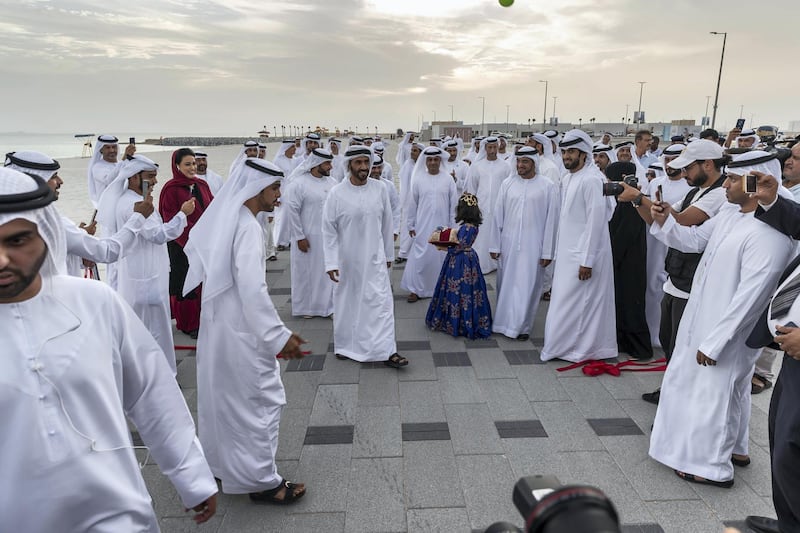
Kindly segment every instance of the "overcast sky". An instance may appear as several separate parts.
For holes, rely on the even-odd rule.
[[[619,121],[629,103],[631,116],[638,106],[640,81],[645,81],[642,106],[651,121],[686,118],[701,119],[709,94],[713,103],[723,37],[708,31],[729,32],[719,102],[717,127],[732,127],[743,105],[745,119],[785,127],[790,120],[799,120],[797,53],[797,1],[750,2],[710,0],[643,1],[639,0],[516,0],[511,8],[502,8],[496,0],[234,0],[84,1],[0,0],[0,92],[3,108],[0,131],[55,132],[146,132],[251,135],[262,126],[294,125],[387,130],[416,128],[421,120],[451,118],[469,123],[481,123],[481,96],[485,97],[486,122],[505,122],[508,104],[511,123],[542,119],[545,79],[549,81],[547,107],[551,116],[555,96],[560,121]]]

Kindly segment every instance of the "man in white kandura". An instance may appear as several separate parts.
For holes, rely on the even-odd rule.
[[[262,227],[256,219],[257,212],[271,211],[280,194],[280,180],[284,175],[273,163],[257,158],[247,158],[228,180],[191,232],[185,250],[190,264],[184,288],[186,294],[202,282],[203,288],[200,334],[197,343],[198,433],[212,471],[221,482],[223,492],[231,494],[248,494],[253,503],[294,503],[307,492],[303,484],[290,483],[278,474],[275,459],[281,413],[286,400],[278,359],[300,358],[302,339],[284,326],[269,296],[264,271],[265,251]]]
[[[401,214],[399,196],[393,181],[384,178],[384,165],[387,164],[381,155],[375,152],[372,163],[370,173],[370,178],[380,181],[386,188],[389,195],[392,213],[394,241],[397,241],[400,231],[400,222]]]
[[[118,138],[112,135],[100,135],[97,140],[92,157],[89,162],[88,169],[88,188],[89,198],[95,207],[96,207],[104,190],[113,179],[118,165]],[[132,156],[135,152],[135,145],[129,144],[125,150],[125,157]]]
[[[748,449],[751,396],[751,378],[759,350],[747,346],[745,342],[772,295],[782,271],[793,255],[794,245],[790,238],[753,217],[759,201],[743,189],[744,176],[755,168],[750,165],[738,166],[735,160],[726,170],[727,178],[723,184],[729,204],[702,225],[689,227],[677,224],[667,203],[656,203],[651,209],[654,220],[650,232],[670,247],[686,252],[703,253],[703,258],[695,273],[690,295],[679,326],[675,347],[662,383],[660,398],[650,441],[649,456],[673,469],[678,476],[688,481],[728,488],[734,484],[734,464],[745,466],[750,463]],[[668,164],[681,169],[692,161],[684,154]],[[750,154],[742,154],[736,158],[747,158]]]
[[[373,153],[367,146],[349,146],[344,156],[347,167],[347,177],[332,189],[325,204],[323,216],[323,228],[325,268],[329,276],[336,284],[334,291],[334,351],[338,359],[350,359],[360,362],[384,361],[387,366],[398,368],[408,364],[408,360],[397,353],[395,337],[394,304],[389,276],[394,250],[392,230],[392,216],[389,196],[382,182],[368,179]]]
[[[493,212],[499,190],[502,183],[511,173],[511,169],[506,161],[498,157],[498,137],[491,136],[481,141],[480,153],[470,167],[467,180],[466,191],[475,195],[485,220],[491,223],[493,219]],[[491,258],[489,251],[491,237],[490,232],[479,232],[473,244],[473,249],[477,252],[483,274],[493,272],[497,267],[497,262]]]
[[[197,165],[197,172],[196,177],[207,182],[212,193],[215,196],[223,186],[224,182],[221,176],[208,167],[208,158],[207,153],[199,151],[195,151],[195,161]]]
[[[401,263],[406,262],[414,240],[406,229],[407,225],[408,205],[408,200],[410,196],[412,175],[413,175],[416,162],[424,146],[418,143],[413,143],[409,149],[409,157],[407,157],[398,172],[399,182],[399,197],[401,209],[401,227],[398,252],[397,263]]]
[[[175,217],[165,224],[158,212],[154,212],[145,222],[136,239],[127,249],[127,255],[117,262],[117,291],[129,304],[151,333],[161,348],[174,375],[177,374],[169,299],[169,276],[170,266],[166,243],[177,238],[187,226],[187,216],[194,212],[196,199],[192,198],[185,202]],[[144,156],[137,155],[121,163],[116,179],[105,189],[98,206],[98,221],[111,232],[116,233],[117,229],[126,225],[130,219],[140,217],[134,210],[136,203],[140,201],[145,193],[143,182],[147,183],[148,198],[157,182],[158,165]]]
[[[490,221],[491,237],[490,252],[493,258],[498,261],[497,278],[497,302],[492,330],[511,338],[525,340],[529,338],[540,300],[545,269],[550,263],[554,254],[559,206],[558,188],[547,178],[536,171],[537,151],[531,147],[521,147],[516,154],[516,173],[501,184],[494,211],[494,220]]]
[[[61,220],[51,203],[55,196],[43,179],[0,168],[0,337],[3,343],[0,371],[0,466],[4,475],[0,511],[3,532],[84,532],[159,531],[159,525],[134,452],[128,421],[132,421],[157,464],[175,487],[184,506],[196,510],[195,522],[205,522],[215,514],[217,488],[195,434],[195,427],[183,397],[159,347],[134,313],[106,284],[63,275],[66,249]]]
[[[433,296],[435,288],[446,254],[438,250],[428,242],[428,237],[439,227],[453,227],[458,197],[456,186],[451,175],[447,173],[444,164],[447,158],[445,151],[433,146],[424,149],[417,160],[411,180],[411,188],[408,200],[407,224],[405,229],[414,240],[401,281],[401,287],[410,293],[406,301],[411,303]]]
[[[333,157],[328,150],[317,148],[304,160],[301,166],[302,172],[296,176],[282,202],[283,213],[287,220],[292,245],[290,249],[292,315],[308,318],[315,316],[328,317],[333,311],[333,293],[334,285],[326,274],[322,232],[322,212],[329,192],[336,183],[330,176]]]
[[[552,297],[545,324],[545,336],[541,359],[545,361],[558,358],[574,362],[617,357],[615,301],[611,248],[608,223],[609,219],[608,205],[601,191],[605,178],[593,162],[591,138],[582,130],[572,130],[565,133],[560,145],[564,166],[568,171],[562,179],[561,204],[555,260],[556,265],[552,285]]]

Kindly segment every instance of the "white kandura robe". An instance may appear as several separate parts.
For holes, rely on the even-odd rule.
[[[89,170],[88,181],[88,191],[90,200],[96,208],[102,195],[106,188],[113,180],[115,176],[118,163],[111,163],[101,159],[93,163]]]
[[[385,186],[377,180],[367,179],[364,185],[353,185],[349,177],[331,189],[325,205],[322,222],[326,271],[339,270],[339,280],[334,289],[334,352],[361,362],[384,361],[397,351],[395,337],[394,304],[387,265],[394,253],[391,205]]]
[[[193,508],[218,491],[195,435],[195,426],[183,397],[159,347],[130,308],[106,284],[67,276],[44,278],[42,291],[29,300],[11,304],[0,304],[0,337],[3,343],[0,372],[0,468],[3,473],[0,507],[3,532],[156,532],[160,529],[134,451],[127,419],[131,419],[164,474],[176,488],[184,507]],[[95,451],[91,450],[89,439],[95,440]]]
[[[437,175],[430,175],[424,167],[422,171],[413,176],[408,202],[407,225],[405,231],[415,231],[416,233],[401,280],[401,288],[424,298],[432,297],[446,255],[428,242],[429,237],[439,227],[455,227],[455,210],[459,201],[455,183],[451,176],[442,169]]]
[[[179,237],[187,225],[186,215],[180,211],[166,225],[158,212],[154,211],[144,222],[143,226],[133,244],[128,247],[126,256],[117,262],[117,291],[133,309],[159,344],[174,375],[177,373],[171,317],[169,293],[169,281],[170,263],[166,243]],[[133,212],[134,204],[141,200],[141,195],[131,190],[126,190],[117,203],[116,216],[117,227],[122,227],[132,218],[144,218],[139,214]]]
[[[401,209],[401,215],[398,256],[400,258],[407,259],[409,253],[414,240],[408,233],[407,228],[408,201],[410,196],[411,182],[415,161],[409,157],[403,164],[398,172],[399,184],[399,197]]]
[[[400,203],[398,191],[393,182],[382,177],[381,180],[386,187],[390,200],[390,204],[392,212],[393,225],[392,226],[394,235],[399,236],[400,231],[401,215]]]
[[[211,169],[207,169],[207,170],[205,175],[197,174],[196,177],[205,181],[208,185],[211,191],[213,196],[216,196],[224,184],[222,177]]]
[[[137,233],[144,225],[145,219],[140,217],[127,221],[124,225],[120,225],[118,231],[110,237],[100,238],[90,235],[67,217],[63,216],[61,218],[66,236],[67,246],[67,273],[72,276],[79,277],[84,277],[84,268],[82,259],[87,259],[97,263],[115,263],[128,252],[127,248],[135,242]],[[113,285],[109,276],[109,285]]]
[[[466,191],[477,196],[479,205],[484,220],[491,221],[493,217],[493,212],[499,190],[502,183],[511,173],[511,169],[507,162],[499,158],[492,161],[484,159],[472,164],[468,176]],[[477,252],[482,270],[484,274],[492,272],[497,268],[497,262],[489,256],[489,249],[491,237],[490,232],[479,232],[473,244],[473,249]]]
[[[275,462],[281,407],[287,403],[277,356],[290,338],[291,332],[282,322],[268,293],[264,267],[266,258],[262,228],[251,212],[241,206],[230,257],[234,285],[211,299],[203,295],[197,353],[198,427],[201,441],[212,472],[222,481],[223,492],[231,494],[250,493],[274,488],[281,482]]]
[[[617,357],[616,322],[612,257],[608,221],[608,206],[602,192],[603,175],[593,163],[574,173],[566,173],[562,179],[562,199],[559,222],[551,300],[546,320],[544,345],[541,355],[543,361],[558,358],[574,362]],[[581,281],[578,277],[580,266],[592,268],[591,278]]]
[[[531,179],[524,179],[516,173],[502,183],[495,206],[493,221],[488,221],[492,236],[489,252],[500,253],[496,280],[498,295],[493,318],[492,331],[514,338],[521,334],[530,334],[540,301],[545,269],[538,263],[542,259],[552,260],[554,253],[559,206],[558,188],[546,177],[538,175]]]
[[[661,314],[661,304],[664,294],[663,287],[668,275],[665,269],[665,263],[668,247],[651,234],[649,228],[646,236],[647,250],[646,266],[647,280],[645,299],[645,309],[647,322],[650,333],[652,347],[661,347],[659,335]],[[692,187],[682,178],[673,181],[664,176],[654,179],[648,183],[646,194],[648,194],[651,200],[655,200],[656,192],[658,185],[662,185],[663,195],[663,201],[671,205],[681,202]]]
[[[466,188],[470,165],[464,161],[459,159],[452,162],[448,161],[443,164],[447,166],[447,173],[453,177],[456,184],[457,193],[460,195],[464,192]]]
[[[292,316],[329,316],[333,311],[333,294],[334,284],[326,273],[324,255],[322,229],[322,214],[325,202],[330,191],[337,183],[329,176],[315,177],[309,172],[296,177],[283,203],[283,213],[287,218],[291,242],[290,254],[292,307]],[[308,240],[309,248],[307,252],[301,252],[296,243],[304,239]]]
[[[692,290],[678,330],[675,348],[662,383],[660,400],[651,436],[649,454],[656,460],[674,469],[716,481],[726,481],[734,477],[731,454],[748,454],[748,429],[751,407],[751,378],[759,350],[747,347],[745,341],[772,296],[781,273],[793,253],[793,243],[789,238],[753,217],[753,212],[741,213],[737,206],[730,204],[701,226],[686,227],[678,225],[671,216],[661,228],[655,223],[650,231],[668,245],[686,252],[705,252],[693,278]],[[695,360],[698,350],[718,363],[714,366],[699,366]]]

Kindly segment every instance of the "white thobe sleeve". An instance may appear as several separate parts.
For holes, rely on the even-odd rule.
[[[416,224],[417,208],[419,193],[418,189],[419,185],[416,181],[412,180],[411,187],[408,198],[408,205],[407,207],[408,211],[406,216],[407,226],[407,231],[415,231]]]
[[[335,270],[339,270],[339,246],[338,223],[337,219],[338,211],[338,199],[334,188],[328,196],[323,207],[322,229],[323,239],[323,251],[326,273]]]
[[[677,223],[673,216],[669,216],[662,226],[657,223],[653,223],[650,228],[650,233],[656,238],[668,246],[685,253],[699,253],[704,251],[716,225],[720,217],[716,216],[706,221],[702,224],[698,226],[683,226]]]
[[[474,164],[470,166],[470,167],[467,173],[465,193],[467,192],[477,196],[477,192],[480,180],[480,177]]]
[[[548,201],[547,212],[547,216],[544,230],[541,259],[550,260],[554,259],[559,216],[560,214],[560,204],[558,187],[548,181],[547,193]]]
[[[68,253],[99,263],[114,263],[124,256],[125,250],[134,243],[138,233],[145,223],[145,219],[140,213],[136,213],[113,235],[106,238],[98,238],[88,234],[82,229],[71,223],[63,223],[66,235]]]
[[[490,243],[488,249],[490,253],[502,253],[501,245],[502,233],[504,228],[505,218],[505,202],[509,187],[505,181],[501,186],[497,196],[494,208],[494,212],[491,220],[486,221],[489,227]]]
[[[287,217],[287,221],[289,229],[290,239],[293,243],[306,238],[301,219],[301,210],[303,206],[304,194],[304,187],[296,185],[288,188],[286,194],[286,198],[283,204]]]
[[[145,224],[140,233],[145,240],[155,244],[163,244],[176,239],[181,235],[188,223],[187,216],[181,211],[179,211],[168,223],[158,223],[155,218],[146,220]]]
[[[607,230],[608,216],[606,197],[602,196],[602,182],[598,179],[585,179],[579,191],[584,196],[584,203],[587,209],[586,215],[587,225],[586,229],[587,235],[585,242],[585,248],[582,252],[580,266],[592,268],[596,258],[605,250],[610,251],[610,241]]]
[[[449,205],[450,209],[449,216],[449,227],[456,227],[455,216],[459,199],[458,191],[454,181],[448,178],[449,192]]]
[[[750,331],[761,310],[767,306],[773,294],[777,280],[789,255],[788,251],[790,247],[788,240],[783,242],[783,251],[775,247],[775,240],[769,239],[763,240],[751,239],[749,245],[745,246],[741,260],[741,272],[719,272],[712,275],[729,276],[739,276],[739,281],[731,302],[725,308],[714,327],[705,333],[705,337],[697,349],[716,362],[721,358],[735,356],[737,351],[730,351],[729,344],[733,337],[744,329]],[[739,262],[739,258],[731,258],[730,264],[734,265]],[[713,294],[705,297],[714,298]]]
[[[389,193],[386,187],[382,187],[382,197],[383,211],[381,229],[386,260],[390,262],[394,260],[394,221]]]
[[[129,306],[119,299],[114,314],[109,320],[113,321],[113,329],[121,364],[121,393],[123,406],[127,416],[132,420],[162,473],[170,479],[186,508],[193,508],[219,491],[195,434],[195,426],[182,394],[162,352],[155,340]]]
[[[264,259],[263,255],[264,243],[263,232],[259,224],[246,225],[241,232],[235,236],[233,248],[233,271],[234,283],[243,306],[243,312],[248,328],[267,348],[267,353],[258,355],[265,357],[277,357],[291,336],[291,332],[282,322],[269,295],[264,270]]]
[[[389,196],[391,206],[393,225],[393,231],[395,235],[399,235],[400,232],[401,214],[399,196],[396,189],[392,183],[387,182],[387,189]]]

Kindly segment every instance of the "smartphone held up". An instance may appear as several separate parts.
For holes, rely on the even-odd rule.
[[[755,194],[757,191],[757,176],[753,174],[746,174],[743,178],[742,183],[743,181],[744,192],[748,194]]]

